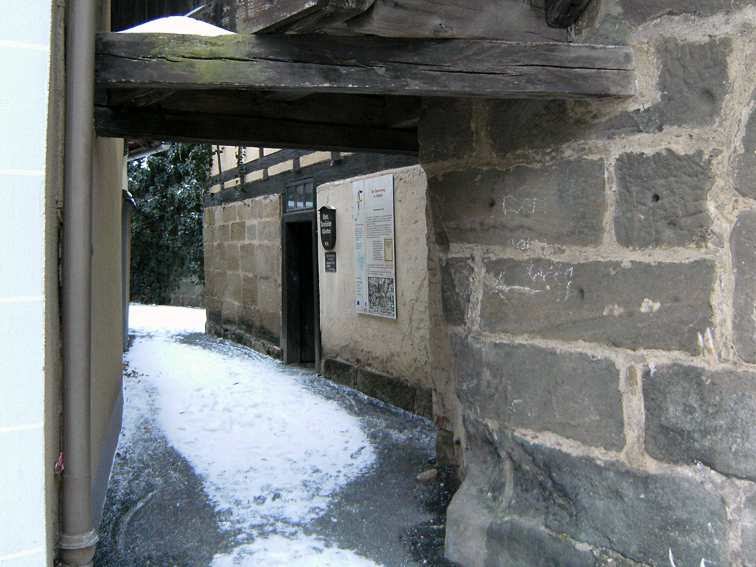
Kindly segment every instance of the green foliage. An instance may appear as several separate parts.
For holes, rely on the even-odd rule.
[[[177,288],[180,281],[187,277],[203,283],[202,205],[204,192],[207,186],[211,162],[211,146],[196,144],[172,144],[168,150],[128,163],[129,189],[136,202],[137,210],[132,214],[131,267],[131,300],[145,303],[169,304],[171,293]]]

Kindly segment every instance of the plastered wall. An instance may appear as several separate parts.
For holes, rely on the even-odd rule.
[[[432,383],[429,358],[429,326],[427,270],[427,241],[425,211],[427,182],[422,168],[416,166],[377,174],[394,176],[397,298],[397,320],[392,320],[356,313],[354,305],[355,291],[354,227],[352,217],[352,179],[322,185],[316,189],[318,206],[335,207],[337,216],[337,273],[325,273],[324,248],[319,241],[319,274],[320,310],[323,370],[326,375],[412,411],[430,416]]]
[[[122,304],[122,233],[121,228],[123,200],[122,193],[124,183],[123,152],[123,140],[97,138],[94,145],[93,166],[93,185],[92,330],[92,443],[93,505],[95,509],[95,521],[99,520],[120,429],[123,403],[122,392],[123,313]]]

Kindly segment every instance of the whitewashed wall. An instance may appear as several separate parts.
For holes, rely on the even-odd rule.
[[[0,566],[5,567],[44,565],[50,562],[47,544],[49,525],[45,501],[45,328],[46,305],[44,292],[46,147],[51,21],[51,2],[47,0],[3,0],[3,16],[0,20],[0,66],[3,78],[0,94],[0,265]]]

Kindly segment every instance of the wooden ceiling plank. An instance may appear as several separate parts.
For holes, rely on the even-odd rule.
[[[566,30],[549,27],[546,22],[542,2],[517,0],[401,0],[376,0],[371,10],[345,23],[338,31],[387,37],[421,38],[500,39],[515,41],[568,41]]]
[[[154,140],[202,143],[236,146],[280,147],[332,151],[359,151],[406,154],[413,155],[418,152],[417,131],[384,128],[294,121],[283,118],[265,118],[249,116],[169,112],[162,110],[138,109],[115,109],[99,106],[95,110],[95,123],[98,136],[122,138],[142,138]]]
[[[155,34],[122,34],[102,33],[97,38],[97,85],[108,88],[162,88],[178,90],[206,89],[256,90],[319,93],[370,94],[435,97],[540,98],[584,98],[634,95],[635,91],[632,50],[628,47],[549,43],[521,43],[492,40],[414,40],[367,37],[338,37],[318,35],[268,35],[205,37]]]
[[[342,23],[361,14],[370,8],[374,0],[247,0],[243,11],[237,10],[234,29],[241,33],[257,33],[294,32],[303,33],[316,31],[326,26]]]
[[[267,0],[246,0],[245,12],[252,15],[243,22],[244,28],[239,27],[240,22],[236,22],[237,29],[241,32],[248,33],[283,31],[295,22],[320,10],[321,0],[278,0],[274,2]]]

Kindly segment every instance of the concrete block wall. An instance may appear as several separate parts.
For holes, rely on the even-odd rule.
[[[747,1],[668,1],[609,0],[596,3],[575,32],[579,41],[630,43],[637,54],[639,96],[623,101],[439,101],[427,104],[420,126],[421,162],[428,175],[431,321],[431,357],[440,415],[455,415],[445,429],[455,436],[465,478],[448,511],[447,556],[467,567],[529,565],[756,565],[756,122],[756,5]]]
[[[205,298],[208,332],[221,336],[226,336],[274,355],[280,355],[281,311],[281,204],[279,195],[268,195],[204,209],[203,226],[203,242],[205,254]]]

